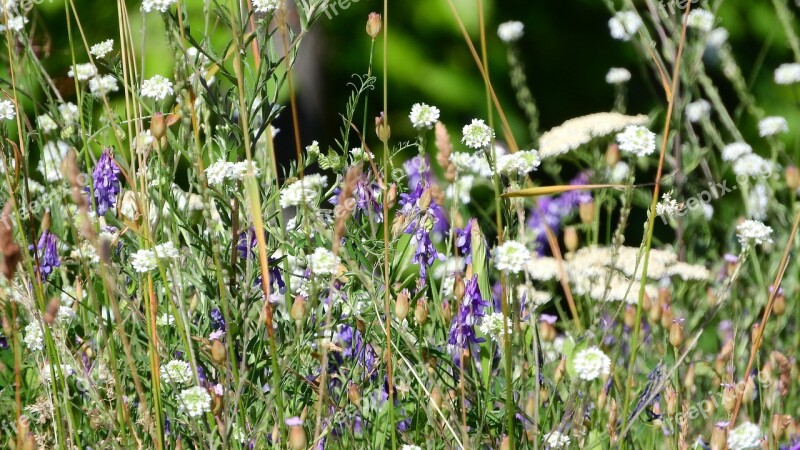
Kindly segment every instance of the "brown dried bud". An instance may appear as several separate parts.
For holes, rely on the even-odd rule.
[[[361,395],[358,385],[352,382],[348,383],[347,395],[348,399],[351,403],[355,405],[360,405]]]
[[[782,316],[786,310],[786,300],[784,295],[782,291],[779,292],[775,297],[773,305],[773,313],[778,317]]]
[[[721,423],[715,425],[712,433],[710,445],[711,445],[711,450],[724,450],[727,446],[727,423]]]
[[[416,305],[414,314],[414,318],[417,324],[422,325],[426,322],[428,315],[428,311],[427,300],[424,298],[418,300]]]
[[[295,298],[291,308],[291,318],[297,322],[301,322],[304,320],[306,312],[305,301],[302,296],[298,295]]]
[[[397,238],[401,234],[403,233],[406,227],[406,217],[401,214],[397,214],[394,219],[392,225],[392,234],[393,238]]]
[[[442,304],[442,318],[446,323],[450,323],[450,322],[452,318],[452,311],[449,302],[445,301]]]
[[[533,394],[529,394],[525,405],[525,414],[529,417],[533,418],[536,411],[536,404],[535,397]]]
[[[500,450],[510,450],[511,446],[509,436],[508,437],[507,435],[502,438],[500,446]]]
[[[797,191],[800,187],[800,169],[793,165],[791,165],[786,168],[785,172],[785,176],[786,182],[788,188],[793,191]]]
[[[406,318],[409,312],[410,307],[409,300],[409,294],[407,290],[402,290],[397,296],[395,303],[395,314],[401,322]]]
[[[694,389],[695,385],[695,368],[694,364],[690,364],[688,368],[684,377],[683,384],[690,391]]]
[[[373,12],[369,14],[368,20],[366,26],[366,32],[372,39],[376,39],[380,33],[382,28],[382,19],[380,14]]]
[[[591,224],[594,220],[596,207],[593,200],[586,203],[579,204],[579,215],[582,223],[585,225]]]
[[[715,293],[713,288],[709,287],[708,287],[706,291],[707,299],[708,299],[709,307],[712,307],[716,305],[718,299],[716,293]]]
[[[289,431],[289,447],[293,450],[305,450],[307,446],[307,440],[306,436],[305,431],[302,426],[292,426]]]
[[[569,226],[564,229],[564,233],[563,237],[565,245],[568,251],[573,252],[577,250],[579,245],[579,238],[577,230],[574,226]]]
[[[151,134],[154,139],[159,141],[166,136],[166,132],[167,128],[166,119],[163,113],[157,112],[152,115],[150,126],[150,130]]]
[[[554,375],[554,379],[556,384],[560,383],[566,371],[566,358],[562,358],[559,363],[555,370]]]
[[[672,386],[667,386],[664,393],[664,398],[666,402],[667,406],[667,413],[669,417],[674,417],[677,412],[678,406],[677,392],[675,390]]]
[[[432,404],[436,405],[437,408],[441,409],[443,402],[443,398],[441,390],[436,386],[435,386],[431,389],[430,394],[430,400]]]
[[[627,305],[624,314],[624,323],[627,328],[633,329],[635,325],[636,321],[636,315],[637,311],[635,306],[631,305]]]
[[[663,309],[661,319],[661,325],[665,330],[669,330],[672,324],[674,317],[673,311],[670,306],[664,306]]]
[[[216,339],[212,341],[211,348],[211,355],[213,360],[218,364],[222,364],[226,361],[227,357],[227,352],[225,347],[220,340]]]
[[[605,156],[605,160],[608,167],[612,167],[621,160],[619,146],[615,143],[611,143],[607,149]]]
[[[735,407],[736,401],[736,397],[735,386],[731,384],[724,385],[723,392],[722,401],[723,407],[727,413],[731,414]]]
[[[418,201],[418,205],[420,210],[424,212],[428,209],[431,203],[432,199],[432,195],[431,188],[426,188],[423,192],[421,196]]]
[[[387,204],[389,208],[393,208],[396,203],[397,197],[397,185],[394,183],[392,183],[389,188],[387,194]]]
[[[670,327],[669,338],[670,344],[674,347],[678,349],[681,347],[684,337],[684,333],[681,319],[674,319]]]
[[[648,317],[651,323],[655,324],[659,323],[662,313],[662,308],[661,308],[656,304],[657,305],[652,305],[649,311]]]
[[[454,281],[454,287],[453,292],[456,299],[460,302],[463,298],[465,294],[465,283],[463,277],[457,274]]]
[[[391,136],[391,130],[386,119],[385,115],[382,111],[379,116],[376,117],[375,121],[376,129],[376,133],[378,137],[381,142],[388,142]]]
[[[749,376],[745,384],[742,395],[742,404],[748,404],[752,403],[756,396],[756,390],[755,381],[753,376]]]

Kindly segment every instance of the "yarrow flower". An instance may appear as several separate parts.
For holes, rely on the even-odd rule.
[[[423,103],[415,103],[412,107],[409,117],[412,124],[416,129],[431,129],[439,119],[440,115],[440,111],[437,107],[428,105]]]
[[[675,199],[671,198],[671,192],[663,193],[662,199],[663,200],[656,205],[656,214],[660,216],[671,216],[679,213],[684,208]]]
[[[496,268],[501,271],[505,271],[513,273],[518,273],[524,271],[527,265],[532,259],[531,251],[522,243],[514,241],[507,241],[494,249],[494,263]]]
[[[779,116],[771,116],[763,119],[758,123],[759,133],[761,137],[766,137],[788,132],[789,131],[787,119]]]
[[[483,177],[490,177],[494,174],[485,155],[481,152],[474,154],[463,152],[453,152],[450,156],[450,162],[452,162],[459,174],[474,174]]]
[[[704,119],[709,118],[711,110],[711,106],[709,102],[703,99],[699,99],[686,105],[685,111],[686,115],[688,121],[692,123],[696,123]]]
[[[731,450],[747,450],[758,449],[762,447],[763,436],[760,427],[750,422],[746,422],[741,424],[729,432],[727,439],[728,448]]]
[[[560,449],[567,448],[570,443],[570,438],[566,435],[557,430],[554,430],[544,436],[544,443],[552,449]]]
[[[773,229],[762,222],[755,220],[746,220],[737,226],[737,236],[742,246],[747,246],[753,244],[759,245],[767,243],[773,243],[771,236],[773,232]]]
[[[118,91],[118,87],[116,78],[112,75],[106,75],[93,78],[89,81],[89,86],[90,90],[95,97],[101,97],[109,93]]]
[[[97,58],[101,59],[105,57],[109,53],[113,50],[113,46],[114,42],[111,38],[98,43],[94,45],[90,48],[90,53]]]
[[[196,386],[184,390],[179,394],[177,403],[179,411],[180,412],[194,418],[200,417],[205,413],[210,411],[211,397],[207,390],[202,387]]]
[[[43,339],[43,333],[42,329],[38,323],[32,320],[25,328],[25,335],[23,340],[28,350],[33,351],[39,351],[43,350],[44,346]]]
[[[172,360],[167,363],[162,365],[160,368],[160,376],[163,381],[168,384],[189,384],[192,380],[192,370],[190,366],[187,362],[180,360]]]
[[[320,247],[315,249],[314,253],[309,258],[309,267],[314,275],[318,275],[322,276],[327,275],[337,275],[340,262],[339,257],[335,255],[329,250]]]
[[[253,3],[252,3],[254,11],[260,13],[268,13],[273,11],[279,8],[281,4],[281,0],[253,0]]]
[[[145,13],[156,11],[163,13],[167,12],[169,8],[172,4],[176,3],[176,0],[144,0],[142,4],[142,8]]]
[[[779,66],[774,73],[774,79],[776,84],[783,85],[788,85],[800,82],[800,63],[787,63]]]
[[[616,138],[620,150],[624,152],[633,154],[640,157],[646,156],[655,152],[656,142],[656,134],[644,127],[640,126],[628,126],[623,132],[618,134]]]
[[[714,14],[707,10],[703,9],[695,9],[690,12],[687,21],[687,25],[688,27],[697,29],[704,32],[708,32],[712,30],[714,22]]]
[[[498,157],[497,171],[505,175],[524,175],[537,169],[540,165],[541,161],[536,150],[531,150],[529,151],[520,151],[508,154]]]
[[[160,75],[156,75],[151,78],[144,81],[142,84],[140,93],[144,97],[151,98],[157,100],[163,100],[168,96],[173,94],[173,86],[171,81],[165,77]]]
[[[141,249],[131,255],[131,264],[134,270],[139,273],[145,273],[155,269],[158,267],[157,257],[154,251],[145,249]]]
[[[464,126],[462,131],[463,135],[462,142],[469,147],[477,150],[488,147],[495,136],[494,131],[486,125],[484,121],[480,119],[473,119],[471,124]]]
[[[85,81],[91,79],[97,75],[97,70],[95,66],[90,63],[85,63],[83,64],[78,64],[68,71],[68,76],[72,78],[76,78],[80,81]]]
[[[255,166],[255,162],[250,165],[245,161],[233,163],[223,160],[218,160],[207,167],[204,171],[208,182],[212,185],[217,185],[221,184],[226,180],[238,181],[243,179],[248,173],[251,166],[255,177],[260,176],[260,170]]]
[[[16,115],[16,111],[14,105],[11,101],[7,100],[0,100],[0,120],[13,120]]]
[[[498,35],[500,39],[504,42],[508,43],[516,41],[522,38],[524,34],[524,23],[517,21],[509,21],[499,25],[498,30]]]
[[[502,343],[502,338],[503,340],[505,330],[507,330],[508,334],[512,334],[512,324],[509,317],[506,318],[506,326],[504,330],[503,317],[502,313],[491,313],[483,318],[482,322],[479,328],[482,333],[498,343]]]
[[[327,177],[316,174],[306,176],[302,179],[294,182],[284,187],[281,191],[280,204],[282,208],[287,208],[293,206],[298,206],[302,204],[312,207],[317,203],[322,189],[327,186]]]
[[[92,175],[92,179],[96,210],[98,215],[102,216],[109,210],[115,208],[117,196],[120,191],[119,175],[120,171],[113,157],[110,149],[106,147],[103,151],[95,167]]]
[[[607,74],[605,78],[606,83],[611,84],[623,84],[627,82],[631,79],[631,73],[627,69],[623,68],[611,68]]]
[[[608,375],[610,372],[611,359],[606,355],[597,347],[591,347],[578,352],[574,359],[574,367],[579,378],[586,381],[591,381],[598,378],[602,375]]]
[[[58,240],[55,235],[48,231],[43,231],[35,249],[37,253],[38,263],[36,270],[42,281],[46,280],[53,271],[54,268],[60,266],[60,260],[58,256],[57,247]],[[30,250],[34,249],[32,245]]]
[[[626,41],[629,41],[637,32],[643,24],[643,21],[637,13],[633,11],[622,11],[617,13],[610,19],[608,23],[611,35],[615,39]]]
[[[401,450],[422,450],[422,448],[415,445],[405,444],[401,446]]]

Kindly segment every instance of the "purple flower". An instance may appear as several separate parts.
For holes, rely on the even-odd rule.
[[[472,261],[471,248],[471,235],[472,229],[475,219],[470,219],[466,227],[462,229],[456,228],[456,244],[459,255],[465,258],[465,263],[469,265]]]
[[[38,264],[36,269],[43,282],[52,272],[54,267],[60,267],[60,261],[57,252],[57,240],[56,236],[48,231],[44,231],[41,236],[36,248],[36,253],[38,260]],[[32,251],[34,246],[29,246]]]
[[[216,330],[225,330],[226,324],[222,313],[219,308],[215,307],[211,310],[210,316],[212,320],[213,324],[213,328]]]
[[[490,306],[482,298],[478,284],[478,278],[476,274],[472,279],[468,280],[465,285],[465,294],[458,312],[453,319],[448,340],[449,347],[454,354],[460,357],[460,351],[468,348],[471,343],[481,343],[483,340],[476,337],[475,330],[475,325],[479,324],[484,314],[484,308]]]
[[[98,215],[103,215],[110,209],[114,209],[116,202],[116,197],[120,190],[119,176],[120,171],[112,155],[110,147],[103,150],[100,158],[95,166],[92,176],[95,204]]]
[[[353,359],[365,368],[368,375],[374,375],[377,361],[377,355],[371,345],[365,343],[362,334],[356,329],[348,325],[342,325],[337,334],[337,340],[341,342],[343,349],[341,355],[345,358]]]
[[[424,180],[428,185],[431,181],[430,168],[431,165],[428,157],[423,158],[419,156],[417,156],[407,161],[403,165],[409,177],[408,181],[410,189],[414,190]]]
[[[285,419],[285,424],[288,426],[301,426],[303,425],[303,421],[300,417],[296,416]]]
[[[445,259],[444,255],[438,252],[431,241],[430,233],[421,227],[418,227],[411,241],[411,245],[416,244],[415,252],[411,262],[419,264],[420,268],[420,282],[424,284],[427,273],[427,268],[431,266],[436,259],[443,260]]]
[[[586,191],[569,191],[557,197],[541,197],[538,202],[531,212],[527,225],[534,233],[537,243],[537,251],[540,255],[544,255],[544,250],[548,244],[545,225],[557,234],[563,219],[574,212],[576,208],[582,204],[592,201],[592,195]],[[584,173],[574,179],[569,183],[572,185],[588,184],[588,175]]]

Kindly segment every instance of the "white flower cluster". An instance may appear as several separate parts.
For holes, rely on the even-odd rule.
[[[671,216],[679,213],[683,208],[676,200],[671,197],[672,193],[668,192],[663,194],[662,199],[656,206],[656,214],[660,216]]]
[[[456,180],[448,185],[445,193],[447,199],[459,201],[464,204],[469,204],[471,201],[471,190],[475,183],[475,177],[472,175],[463,175],[456,178]]]
[[[656,135],[645,127],[639,126],[628,126],[623,132],[618,134],[616,138],[620,150],[624,152],[633,154],[640,157],[646,156],[655,152],[656,146]]]
[[[98,43],[94,45],[90,48],[90,53],[97,58],[102,59],[113,50],[113,46],[114,42],[111,38]]]
[[[522,38],[524,34],[524,23],[517,21],[509,21],[499,25],[498,30],[498,35],[500,39],[504,42],[508,43],[516,41]]]
[[[776,84],[783,85],[788,85],[800,82],[800,63],[787,63],[779,66],[774,73],[774,79]]]
[[[0,120],[13,120],[16,116],[16,111],[14,105],[11,101],[7,100],[0,100]]]
[[[335,255],[330,251],[320,247],[315,249],[314,253],[309,256],[309,267],[314,275],[324,276],[325,275],[333,275],[337,274],[340,261],[339,257]]]
[[[516,273],[522,272],[526,269],[527,265],[532,259],[531,251],[522,243],[515,241],[507,241],[494,249],[494,263],[496,268],[501,271]]]
[[[160,378],[167,384],[189,384],[192,380],[192,370],[189,364],[182,360],[173,359],[160,367]]]
[[[631,73],[627,69],[623,68],[611,68],[608,72],[605,78],[606,83],[611,84],[623,84],[627,82],[631,79]]]
[[[211,397],[207,390],[202,387],[196,386],[183,390],[178,397],[178,406],[179,412],[183,413],[193,418],[197,418],[210,411]]]
[[[490,177],[494,174],[486,158],[486,156],[482,153],[473,154],[462,152],[455,152],[450,155],[450,160],[454,165],[458,173],[469,173],[484,177]]]
[[[38,169],[43,175],[46,181],[51,182],[61,180],[63,176],[61,169],[61,164],[70,148],[69,144],[60,140],[55,142],[51,141],[46,143],[43,149],[41,158],[38,165]]]
[[[146,13],[157,11],[163,13],[167,11],[172,4],[176,3],[176,0],[144,0],[142,4],[142,10]]]
[[[484,120],[478,119],[473,119],[471,123],[463,127],[462,131],[463,135],[462,142],[467,146],[474,149],[482,149],[488,147],[495,136],[495,134],[493,130],[485,124]]]
[[[315,174],[305,176],[302,180],[298,180],[284,187],[281,192],[280,202],[281,208],[287,208],[293,206],[298,206],[302,204],[312,207],[317,203],[322,189],[327,186],[327,177]]]
[[[503,155],[498,157],[497,168],[498,172],[505,175],[525,175],[530,172],[535,171],[539,166],[541,161],[536,150],[520,151]]]
[[[154,250],[141,249],[130,256],[132,268],[139,273],[145,273],[155,269],[158,267],[158,260],[173,259],[179,257],[179,252],[170,241],[166,243],[156,245]]]
[[[626,41],[629,41],[638,31],[643,24],[641,17],[635,11],[622,11],[617,13],[610,19],[608,23],[611,35],[615,39]]]
[[[143,97],[150,98],[157,100],[162,100],[174,93],[172,82],[166,77],[160,75],[156,75],[146,80],[142,84],[140,93]]]
[[[41,326],[35,321],[31,321],[25,328],[25,334],[23,341],[28,349],[28,350],[33,351],[39,351],[43,350],[44,346],[43,337],[43,332]]]
[[[752,244],[760,245],[766,243],[770,244],[774,242],[771,237],[773,229],[762,222],[755,220],[746,220],[737,226],[737,236],[741,244],[745,246]]]
[[[778,116],[769,116],[759,121],[758,125],[760,137],[764,137],[773,136],[781,133],[785,133],[789,131],[788,123],[785,118]]]
[[[58,125],[51,116],[47,114],[44,114],[37,117],[37,122],[38,128],[42,130],[45,133],[50,133],[58,129]]]
[[[591,347],[578,352],[574,359],[574,367],[578,377],[583,380],[590,381],[597,379],[602,375],[606,375],[610,374],[611,359],[602,352],[598,347]]]
[[[68,73],[68,76],[72,78],[76,78],[80,81],[86,81],[96,76],[97,74],[97,70],[95,66],[90,63],[84,63],[75,65]]]
[[[566,435],[557,430],[554,430],[544,436],[544,443],[552,449],[561,449],[568,448],[570,442],[570,438]]]
[[[255,12],[262,13],[268,13],[278,9],[281,5],[281,0],[253,0],[252,4]]]
[[[70,102],[59,105],[58,109],[64,124],[73,124],[78,122],[80,118],[80,112],[77,106]]]
[[[247,174],[250,167],[247,161],[233,163],[220,159],[205,169],[205,173],[208,181],[211,185],[217,185],[221,184],[226,180],[236,181],[243,180]],[[253,161],[252,166],[253,173],[256,177],[260,176],[260,171]]]
[[[103,76],[99,76],[92,78],[89,82],[89,87],[92,94],[96,97],[101,97],[111,92],[115,92],[119,90],[116,78],[112,75],[105,75]]]
[[[154,247],[154,251],[156,256],[160,259],[175,259],[180,256],[179,252],[172,242],[168,242],[159,244]]]
[[[745,422],[728,432],[727,443],[729,450],[747,450],[760,449],[762,446],[763,436],[760,427],[750,422]]]
[[[490,313],[483,318],[479,329],[482,333],[498,343],[503,343],[504,334],[503,315],[500,313]],[[506,317],[506,329],[509,335],[512,334],[512,325],[510,318]]]
[[[539,141],[539,155],[543,158],[549,158],[570,152],[596,139],[618,132],[631,125],[645,125],[648,121],[648,117],[644,115],[632,116],[612,112],[610,113],[597,113],[570,119],[558,126],[542,134]]]
[[[431,129],[439,119],[440,115],[440,111],[437,107],[428,105],[423,103],[415,103],[412,107],[409,118],[415,129]]]
[[[686,115],[688,121],[692,123],[697,123],[704,119],[708,119],[710,115],[711,111],[711,106],[709,102],[703,99],[699,99],[686,105],[685,111]]]
[[[687,23],[687,26],[704,32],[708,32],[712,30],[714,23],[714,14],[708,10],[702,9],[696,9],[689,12]]]
[[[722,158],[724,161],[731,162],[735,161],[741,157],[748,154],[752,153],[752,148],[749,144],[742,142],[734,142],[736,143],[729,144],[724,147],[722,151]]]
[[[725,28],[720,27],[713,30],[707,34],[706,39],[706,45],[711,48],[718,49],[722,47],[728,40],[729,34]]]
[[[401,450],[422,450],[422,448],[415,445],[405,444],[401,446]]]
[[[748,153],[735,160],[733,166],[733,170],[736,175],[742,177],[765,177],[772,173],[773,167],[772,162],[754,153]]]

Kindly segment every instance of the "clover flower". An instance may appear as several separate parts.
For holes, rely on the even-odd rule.
[[[7,100],[0,100],[0,120],[13,120],[16,116],[16,111],[14,105],[11,101]]]
[[[412,107],[409,118],[414,128],[419,129],[431,129],[439,119],[440,115],[440,111],[437,107],[428,105],[423,103],[415,103]]]
[[[770,116],[759,121],[758,125],[759,131],[759,136],[764,137],[773,136],[781,133],[785,133],[789,131],[787,119],[779,116]]]
[[[101,59],[105,57],[109,53],[113,50],[113,46],[114,42],[111,38],[100,42],[92,46],[91,47],[89,52],[97,58]]]
[[[55,235],[48,231],[43,231],[36,247],[35,248],[38,260],[36,270],[42,281],[46,280],[53,271],[54,268],[60,266],[60,260],[57,251],[57,245],[58,241]],[[31,246],[31,250],[33,250],[33,246]]]
[[[714,14],[708,10],[702,9],[695,9],[689,12],[687,22],[687,26],[704,32],[708,32],[712,30],[714,22]]]
[[[489,306],[482,298],[478,284],[478,276],[474,275],[470,280],[466,281],[465,286],[465,293],[460,306],[458,313],[454,315],[448,339],[448,347],[455,356],[460,356],[460,351],[469,348],[470,344],[483,342],[483,340],[476,337],[474,326],[479,325],[481,320],[485,316],[484,309]]]
[[[333,254],[331,251],[324,248],[319,247],[314,250],[314,253],[309,258],[309,267],[314,275],[333,275],[337,274],[340,262],[339,257]]]
[[[462,142],[469,147],[477,150],[488,147],[495,136],[494,131],[486,125],[484,121],[480,119],[473,119],[471,123],[464,126],[462,131],[463,135]]]
[[[143,97],[150,98],[157,100],[162,100],[174,93],[172,82],[166,77],[160,75],[156,75],[146,80],[142,84],[140,93]]]
[[[142,8],[145,13],[156,11],[163,13],[167,12],[169,8],[172,4],[176,3],[176,0],[144,0],[142,4]]]
[[[800,63],[787,63],[779,66],[774,73],[774,79],[776,84],[783,85],[788,85],[800,82]]]
[[[254,11],[260,13],[268,13],[277,10],[281,5],[281,0],[253,0],[253,3],[252,3]]]
[[[105,75],[92,78],[89,82],[89,87],[92,94],[96,97],[101,97],[111,92],[115,92],[119,90],[116,78],[112,75]]]
[[[111,150],[107,148],[103,150],[102,154],[97,163],[92,174],[92,179],[96,210],[98,215],[102,216],[109,210],[115,208],[117,196],[120,192],[120,188],[119,177],[120,171],[112,155]],[[89,190],[87,186],[86,190]]]
[[[623,84],[627,82],[631,79],[631,73],[627,69],[623,68],[611,68],[608,72],[605,78],[606,83],[611,84]]]
[[[43,332],[41,326],[36,321],[32,321],[24,328],[25,334],[23,341],[28,349],[28,350],[33,351],[39,351],[43,350],[44,346],[43,337]]]
[[[163,381],[168,384],[189,384],[192,380],[193,374],[190,366],[186,361],[174,359],[165,364],[160,367],[160,376]]]
[[[615,39],[625,41],[629,41],[637,32],[643,24],[641,17],[635,11],[622,11],[615,14],[608,22],[611,36]]]
[[[628,126],[623,132],[618,134],[616,138],[620,150],[624,152],[633,154],[640,157],[646,156],[655,152],[656,144],[656,134],[644,127],[640,126]]]
[[[570,443],[570,438],[566,435],[557,430],[554,430],[544,436],[544,444],[548,446],[552,449],[560,449],[567,448]]]
[[[524,34],[524,23],[517,21],[509,21],[503,23],[499,25],[498,30],[498,35],[500,39],[504,42],[508,43],[516,41],[522,38]]]
[[[532,259],[531,251],[522,243],[514,241],[507,241],[494,249],[494,264],[497,269],[505,272],[518,273],[524,271],[526,266]]]
[[[610,372],[611,359],[606,355],[597,347],[590,347],[577,353],[574,360],[574,367],[578,377],[579,378],[586,381],[591,381],[598,378],[602,375],[608,375]]]
[[[196,418],[201,416],[205,413],[210,411],[211,397],[207,390],[202,387],[196,386],[183,390],[178,397],[178,411],[192,418]]]
[[[139,273],[145,273],[155,269],[158,267],[157,257],[154,251],[145,249],[141,249],[131,255],[131,264],[134,270]]]
[[[506,325],[504,329],[503,316],[501,313],[491,313],[483,318],[482,322],[479,328],[484,335],[488,336],[497,343],[501,343],[505,332],[512,335],[512,324],[510,318],[506,317]]]
[[[745,422],[736,427],[728,432],[727,442],[729,450],[745,450],[758,449],[762,447],[763,436],[760,427],[750,422]]]
[[[711,110],[711,106],[709,102],[703,99],[699,99],[686,105],[685,111],[688,122],[695,123],[700,122],[701,120],[709,118]]]
[[[762,222],[755,220],[746,220],[737,226],[737,236],[742,246],[747,246],[753,244],[759,245],[767,243],[771,244],[773,241],[771,237],[773,229]]]
[[[85,81],[91,79],[97,75],[97,70],[95,66],[90,63],[84,63],[82,64],[78,64],[68,71],[68,76],[72,78],[76,77],[80,81]]]

